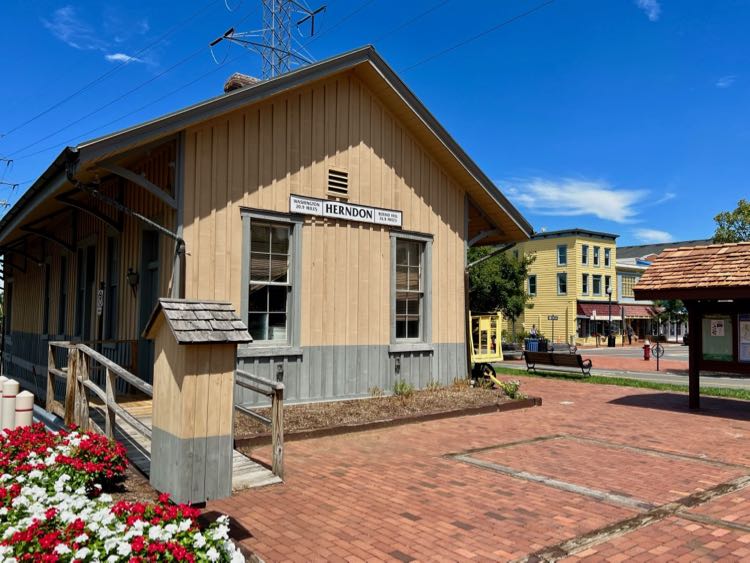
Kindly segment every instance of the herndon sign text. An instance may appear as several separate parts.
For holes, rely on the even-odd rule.
[[[296,213],[326,217],[398,227],[402,227],[402,212],[398,211],[320,199],[290,195],[290,213]]]

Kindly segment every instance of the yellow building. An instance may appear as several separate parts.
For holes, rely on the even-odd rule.
[[[509,252],[535,255],[535,260],[530,267],[526,290],[530,296],[531,305],[515,323],[515,330],[530,332],[534,326],[539,334],[552,341],[559,343],[594,344],[596,334],[605,335],[609,318],[610,288],[613,329],[619,330],[620,322],[616,277],[616,239],[618,235],[581,229],[540,232],[527,241],[517,244]],[[504,328],[510,331],[514,328],[506,322]]]

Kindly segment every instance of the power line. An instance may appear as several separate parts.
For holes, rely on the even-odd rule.
[[[442,0],[426,10],[379,36],[372,40],[371,43],[373,44],[412,24],[427,15],[428,15],[453,0]]]
[[[400,69],[402,73],[407,72],[416,67],[431,61],[441,56],[457,49],[480,38],[490,34],[512,23],[530,15],[552,4],[556,0],[547,0],[524,12],[520,13],[493,26],[477,34],[425,58],[407,67]]]
[[[97,83],[107,78],[129,63],[133,59],[147,52],[172,34],[186,25],[196,18],[219,0],[211,0],[206,4],[186,19],[170,29],[160,36],[154,41],[135,53],[132,57],[122,62],[113,68],[87,83],[83,86],[57,102],[23,122],[3,134],[0,134],[0,138],[7,136],[22,128],[59,107],[68,101]]]
[[[326,34],[335,29],[374,2],[376,0],[367,0],[360,5],[348,14],[329,27],[324,29],[319,33],[311,38],[304,46],[308,46],[322,36]]]
[[[54,131],[11,153],[10,156],[17,155],[70,128],[96,114],[160,78],[180,66],[195,58],[203,52],[207,47],[201,47],[171,66],[106,103],[102,105],[81,117]],[[240,21],[240,23],[250,17],[254,10],[250,10]],[[19,158],[25,158],[32,155],[27,153]]]

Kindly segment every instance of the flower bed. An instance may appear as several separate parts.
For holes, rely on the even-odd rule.
[[[202,531],[196,521],[200,511],[188,506],[171,504],[165,494],[155,503],[120,501],[115,503],[109,495],[101,493],[103,486],[123,479],[127,466],[124,447],[98,434],[73,432],[50,433],[40,424],[33,426],[0,432],[0,561],[83,562],[126,561],[132,563],[151,561],[244,561],[244,557],[228,537],[228,518],[222,517]]]

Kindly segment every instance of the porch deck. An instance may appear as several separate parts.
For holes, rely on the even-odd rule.
[[[266,486],[283,482],[271,470],[249,458],[237,450],[233,450],[233,461],[232,490],[236,492],[245,489]],[[125,446],[129,461],[146,475],[150,475],[150,462],[151,440],[144,436],[125,420],[118,418],[115,428],[115,438]],[[148,427],[152,427],[152,402],[150,398],[135,397],[131,398],[122,397],[117,399],[119,405]],[[98,424],[103,427],[105,419],[103,405],[92,402],[90,413],[92,419]]]

